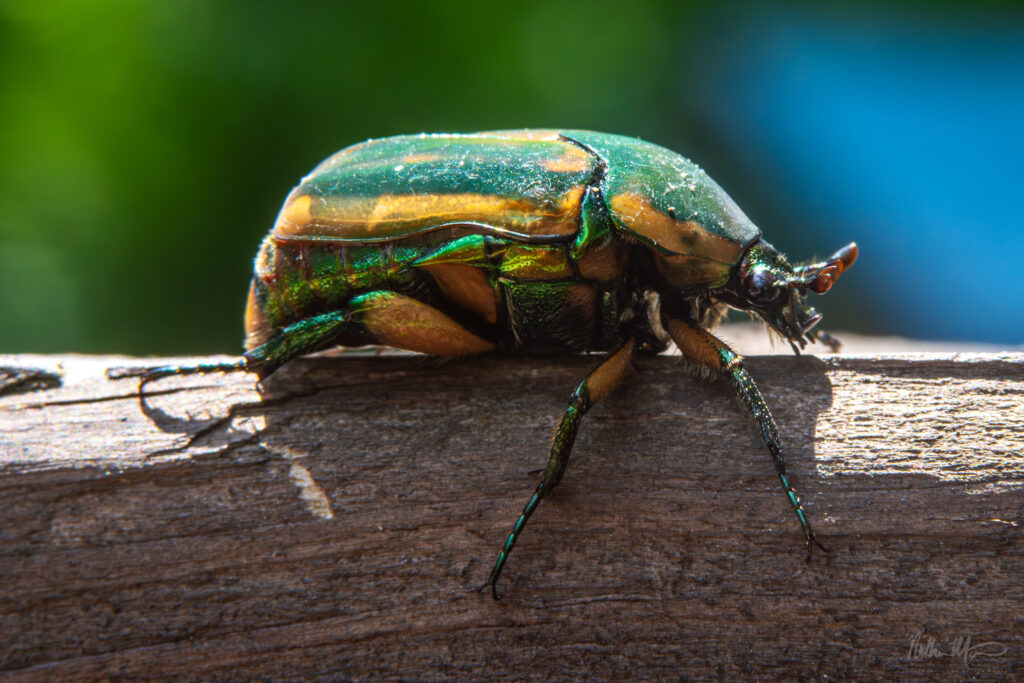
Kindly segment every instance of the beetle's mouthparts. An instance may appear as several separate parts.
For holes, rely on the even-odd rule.
[[[804,307],[804,297],[798,294],[798,289],[790,289],[788,300],[780,318],[780,326],[776,327],[785,336],[796,353],[809,343],[814,341],[814,335],[811,331],[823,317],[812,307]]]
[[[796,278],[788,283],[790,287],[797,287],[806,288],[818,294],[824,294],[830,289],[844,271],[851,267],[857,258],[859,249],[856,244],[852,242],[836,252],[826,261],[800,266],[796,271]]]
[[[805,334],[820,322],[823,316],[812,308],[809,308],[804,311],[804,316],[800,323],[801,326]]]

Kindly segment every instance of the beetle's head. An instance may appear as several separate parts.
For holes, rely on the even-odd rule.
[[[717,298],[734,307],[755,313],[774,330],[787,339],[795,350],[816,339],[812,329],[821,319],[821,315],[806,303],[807,293],[823,294],[829,290],[841,274],[853,264],[857,257],[858,249],[855,243],[850,243],[831,256],[828,260],[793,266],[767,242],[761,240],[752,245],[747,251],[725,290],[718,293]]]

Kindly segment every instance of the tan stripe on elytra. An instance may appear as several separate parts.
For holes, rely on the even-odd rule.
[[[280,213],[275,230],[277,236],[285,238],[315,235],[319,236],[356,239],[400,234],[401,228],[445,223],[474,222],[517,230],[530,234],[570,235],[577,229],[574,222],[584,190],[584,186],[576,186],[561,196],[558,202],[539,205],[524,199],[517,199],[477,193],[383,195],[371,198],[330,196],[313,198],[303,194],[290,198]]]
[[[581,173],[590,171],[594,164],[594,160],[589,153],[574,145],[566,143],[564,153],[558,157],[544,161],[543,164],[546,169],[553,172],[562,173]]]
[[[312,198],[308,195],[300,195],[293,191],[286,201],[279,214],[277,221],[275,232],[282,235],[290,235],[301,234],[303,228],[312,222],[311,206]]]
[[[540,217],[553,215],[552,211],[543,211],[526,200],[505,198],[501,196],[472,193],[452,194],[382,195],[377,197],[372,213],[366,217],[368,222],[379,223],[418,221],[426,219],[458,217],[464,219],[482,219],[504,214],[528,214]]]
[[[712,233],[695,221],[678,221],[652,206],[648,199],[637,193],[624,193],[611,199],[611,208],[626,225],[629,229],[650,240],[660,247],[676,253],[733,264],[739,257],[742,245]]]
[[[402,158],[402,164],[413,164],[427,162],[432,162],[441,159],[441,154],[438,152],[431,153],[428,152],[424,153],[415,153],[409,154]]]

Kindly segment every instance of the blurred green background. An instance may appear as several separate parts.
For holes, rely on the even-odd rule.
[[[927,120],[936,139],[950,140],[941,115],[955,127],[991,107],[973,94],[975,75],[1002,69],[989,97],[1001,98],[1022,75],[1020,16],[1011,3],[850,6],[839,11],[707,2],[629,2],[403,3],[144,1],[0,3],[0,352],[233,353],[240,349],[242,310],[254,252],[289,189],[324,156],[364,138],[403,133],[530,127],[575,127],[640,136],[679,151],[700,163],[763,229],[770,240],[797,260],[824,254],[855,238],[862,246],[862,262],[818,305],[831,329],[1024,343],[1024,317],[993,315],[999,325],[987,331],[978,309],[957,310],[954,281],[974,281],[956,257],[955,229],[975,230],[954,215],[950,236],[942,232],[943,210],[922,217],[905,207],[935,206],[917,191],[948,193],[933,181],[901,189],[898,179],[920,175],[910,167],[879,190],[866,182],[893,146],[910,164],[935,145],[901,148],[886,137],[908,135],[884,117],[894,109],[914,133]],[[931,100],[915,95],[916,72],[891,77],[895,64],[929,65],[935,52],[961,65],[964,53],[981,61],[960,75],[937,75],[937,101],[977,105],[937,114]],[[982,214],[982,231],[1001,220],[991,238],[996,245],[1022,246],[1016,195],[984,201],[1005,208],[1006,220]],[[989,128],[1003,153],[1021,141],[1020,93]],[[856,85],[837,89],[826,103],[808,99],[847,77]],[[858,115],[843,98],[870,103],[870,115]],[[919,256],[918,245],[936,245],[935,256]],[[1008,266],[1005,274],[1019,293],[1019,277]],[[1003,173],[1021,181],[1019,162]],[[878,73],[863,75],[866,54]],[[857,212],[876,205],[882,218]],[[992,39],[1007,47],[991,54]],[[945,87],[969,89],[949,97]]]

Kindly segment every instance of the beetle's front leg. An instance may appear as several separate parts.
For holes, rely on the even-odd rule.
[[[529,517],[533,514],[539,503],[560,481],[566,468],[582,416],[593,406],[610,393],[621,380],[630,364],[635,347],[635,341],[632,336],[588,374],[575,390],[555,435],[549,453],[548,462],[541,480],[512,529],[484,586],[490,585],[494,599],[499,599],[496,589],[496,583],[511,552]]]
[[[739,396],[757,421],[764,441],[773,457],[776,470],[786,494],[795,512],[807,541],[807,559],[810,560],[812,543],[827,552],[826,548],[817,540],[803,509],[798,496],[791,484],[785,466],[777,426],[759,390],[743,365],[741,356],[716,337],[693,322],[671,319],[667,325],[667,330],[685,357],[703,367],[722,372],[729,377]]]

